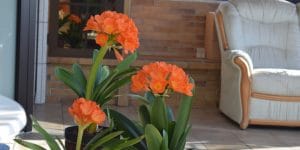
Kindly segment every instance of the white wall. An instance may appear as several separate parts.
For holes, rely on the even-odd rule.
[[[1,21],[0,26],[0,94],[11,98],[14,98],[15,70],[16,40],[16,26],[17,16],[16,18],[17,10],[17,1],[15,0],[1,0],[0,3],[0,17]]]

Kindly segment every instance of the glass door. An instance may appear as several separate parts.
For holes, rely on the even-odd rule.
[[[16,38],[17,10],[17,0],[1,0],[0,3],[0,17],[1,21],[0,26],[0,95],[3,95],[12,98],[14,98],[15,86],[15,75],[16,53]]]

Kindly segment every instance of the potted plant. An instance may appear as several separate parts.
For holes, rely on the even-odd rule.
[[[152,150],[183,150],[186,142],[186,138],[189,132],[191,127],[188,123],[192,104],[192,100],[194,93],[194,80],[186,74],[180,67],[162,62],[156,62],[143,66],[142,70],[138,71],[137,74],[132,77],[132,83],[131,88],[133,92],[139,92],[144,91],[146,92],[144,97],[137,95],[132,95],[132,97],[137,98],[141,103],[138,110],[140,119],[138,125],[133,122],[125,116],[112,110],[111,114],[112,118],[120,121],[115,122],[119,128],[127,132],[132,137],[140,132],[144,133],[147,145],[147,149]],[[182,95],[177,117],[175,118],[172,109],[167,105],[165,100],[173,92],[181,93]]]
[[[76,142],[74,145],[67,141],[65,146],[62,141],[57,137],[52,136],[45,130],[41,127],[35,118],[31,117],[33,123],[33,127],[45,140],[47,142],[48,148],[43,147],[34,143],[32,143],[19,139],[15,139],[16,142],[23,146],[33,150],[45,150],[50,148],[52,150],[79,150],[84,149],[84,150],[107,149],[113,149],[111,150],[120,149],[127,149],[132,148],[132,146],[140,142],[144,137],[144,135],[134,139],[125,138],[121,136],[124,131],[114,131],[114,127],[113,122],[110,127],[103,130],[99,133],[96,133],[84,142],[82,142],[82,138],[84,134],[84,130],[93,123],[101,125],[106,119],[106,115],[99,106],[95,102],[82,98],[78,98],[80,99],[75,100],[73,104],[68,109],[74,120],[78,126],[78,135],[76,130],[70,135],[74,138]]]

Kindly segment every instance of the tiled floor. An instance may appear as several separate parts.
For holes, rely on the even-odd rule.
[[[245,130],[240,130],[238,126],[223,115],[215,108],[205,108],[203,109],[193,109],[191,117],[192,129],[188,141],[187,148],[194,149],[222,149],[220,150],[229,149],[263,149],[274,150],[272,149],[300,150],[300,128],[267,127],[255,126],[251,126]],[[58,104],[53,104],[35,105],[34,114],[39,121],[41,125],[53,134],[63,138],[63,132],[64,128],[74,124],[67,112],[67,107],[71,104],[65,103],[60,103]],[[128,115],[132,118],[136,117],[135,109],[131,107],[116,107],[115,109]],[[22,138],[43,144],[40,137],[35,133],[29,133],[22,135]],[[11,144],[12,149],[21,149],[21,147],[15,144]]]

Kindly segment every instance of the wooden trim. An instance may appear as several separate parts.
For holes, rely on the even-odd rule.
[[[129,15],[127,16],[131,16],[131,0],[124,0],[124,14]]]
[[[282,126],[295,127],[299,127],[300,125],[300,121],[286,121],[276,120],[272,120],[256,119],[251,119],[249,122],[249,124],[256,125],[263,125],[278,126]]]
[[[251,97],[261,99],[276,101],[294,102],[300,102],[300,96],[286,96],[274,95],[261,93],[257,93],[253,92],[251,95]]]
[[[215,20],[216,14],[215,12],[210,12],[206,14],[205,34],[205,43],[204,41],[205,55],[206,55],[205,58],[212,60],[220,61],[221,56],[220,55],[220,49],[218,44],[218,40],[216,32]]]
[[[228,50],[229,48],[228,40],[227,39],[225,30],[223,16],[221,12],[219,10],[216,14],[217,22],[219,30],[221,37],[222,43],[224,50]]]
[[[248,127],[249,121],[249,101],[251,93],[251,77],[250,70],[246,61],[243,57],[237,57],[234,59],[234,63],[236,64],[240,67],[241,71],[241,72],[240,91],[242,103],[242,120],[240,124],[240,126],[242,129],[246,129]]]

